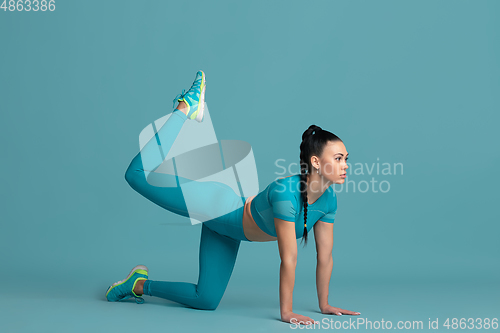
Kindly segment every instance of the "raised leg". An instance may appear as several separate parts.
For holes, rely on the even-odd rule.
[[[243,205],[242,198],[229,186],[221,182],[209,181],[198,182],[175,175],[159,172],[153,172],[164,162],[162,156],[166,156],[174,143],[187,117],[181,110],[175,109],[173,113],[159,130],[156,136],[152,138],[134,158],[130,164],[125,174],[125,179],[133,189],[149,200],[170,211],[183,216],[193,218],[203,222],[213,220],[219,217],[229,214]],[[161,149],[164,154],[159,154]],[[188,207],[186,203],[189,203],[189,212]]]
[[[146,198],[164,208],[181,215],[189,217],[180,186],[178,186],[178,180],[176,176],[163,174],[161,176],[165,186],[163,187],[151,185],[147,180],[148,175],[157,168],[163,161],[158,149],[163,149],[163,156],[167,156],[166,155],[174,143],[183,125],[187,118],[184,113],[176,109],[158,132],[157,137],[153,137],[133,159],[128,168],[125,174],[125,178],[131,187]]]

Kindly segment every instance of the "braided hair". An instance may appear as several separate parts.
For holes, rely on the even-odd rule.
[[[308,206],[307,193],[307,175],[312,174],[312,170],[311,157],[314,156],[320,157],[327,142],[343,141],[338,136],[315,125],[311,125],[302,135],[302,141],[300,145],[300,164],[301,168],[300,177],[300,192],[304,207],[304,230],[302,239],[304,242],[304,247],[307,243],[307,210]]]

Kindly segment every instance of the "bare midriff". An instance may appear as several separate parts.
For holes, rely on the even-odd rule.
[[[250,206],[252,201],[255,196],[248,197],[245,203],[243,217],[243,228],[245,237],[251,241],[261,242],[278,240],[276,237],[269,235],[259,228],[252,216]]]

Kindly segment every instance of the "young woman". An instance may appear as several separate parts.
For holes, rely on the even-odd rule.
[[[297,260],[297,238],[302,237],[306,245],[308,233],[314,228],[317,256],[316,284],[320,310],[323,314],[350,315],[359,315],[359,313],[331,306],[328,302],[329,283],[333,266],[332,252],[333,244],[333,223],[337,208],[336,195],[331,185],[345,182],[348,154],[342,141],[335,135],[312,124],[303,134],[300,149],[301,173],[276,180],[256,196],[240,197],[229,186],[215,182],[197,182],[174,175],[161,174],[171,186],[165,187],[153,186],[147,182],[147,177],[152,170],[145,170],[146,165],[160,165],[154,160],[160,143],[166,157],[186,119],[203,121],[206,80],[204,72],[198,70],[194,83],[186,93],[182,92],[173,100],[179,104],[157,134],[157,138],[152,138],[135,157],[126,171],[125,178],[132,188],[151,201],[170,211],[187,217],[199,214],[214,217],[202,223],[199,257],[199,278],[197,284],[182,282],[158,281],[148,280],[148,267],[141,265],[135,266],[126,278],[111,285],[106,292],[107,301],[119,301],[133,297],[139,303],[143,303],[142,294],[164,298],[198,309],[212,310],[216,309],[225,291],[234,267],[239,246],[241,241],[258,242],[277,241],[281,259],[280,272],[280,312],[282,321],[291,323],[310,324],[314,322],[311,318],[292,312],[292,300]],[[188,212],[184,199],[187,195],[198,203],[195,208],[190,207]],[[223,207],[228,214],[221,214],[219,207]],[[181,182],[190,186],[180,187]]]

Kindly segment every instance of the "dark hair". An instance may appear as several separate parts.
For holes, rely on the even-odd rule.
[[[321,127],[312,124],[302,135],[302,141],[300,145],[300,164],[301,168],[300,179],[300,190],[304,208],[304,234],[302,238],[304,242],[304,247],[307,243],[307,229],[306,225],[307,219],[307,208],[308,204],[307,195],[307,175],[312,173],[311,157],[316,156],[320,157],[327,142],[333,141],[342,141],[338,136],[328,131],[321,129]]]

